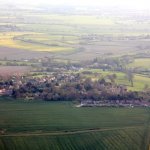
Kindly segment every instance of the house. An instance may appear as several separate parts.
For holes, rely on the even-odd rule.
[[[4,95],[6,91],[5,89],[0,89],[0,96]]]
[[[0,96],[7,95],[11,95],[12,94],[12,90],[10,89],[5,90],[7,89],[0,89]]]

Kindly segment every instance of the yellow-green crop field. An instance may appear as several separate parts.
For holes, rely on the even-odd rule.
[[[139,36],[147,34],[147,31],[142,29],[149,27],[148,21],[141,25],[136,23],[136,21],[132,20],[125,20],[111,16],[91,15],[76,15],[70,14],[64,15],[66,14],[44,13],[36,13],[31,11],[21,12],[22,18],[14,15],[4,16],[0,15],[0,25],[4,26],[4,32],[0,32],[0,46],[20,49],[34,51],[59,52],[78,52],[79,56],[81,56],[85,54],[87,59],[90,58],[96,57],[102,53],[112,52],[119,56],[122,54],[134,53],[138,44],[139,44],[139,40],[135,41],[134,45],[127,40],[125,44],[123,41],[118,41],[117,38],[121,37],[130,36],[134,36],[135,40]],[[100,39],[86,39],[85,37],[89,37],[95,35],[111,37],[113,39],[104,39],[106,40]],[[68,57],[73,59],[78,57],[76,54]],[[130,28],[134,25],[134,30]]]
[[[0,46],[8,47],[13,48],[24,49],[36,51],[45,51],[52,52],[67,51],[71,51],[74,49],[73,44],[78,42],[76,37],[70,36],[66,36],[52,35],[50,36],[43,34],[28,32],[22,33],[24,32],[7,32],[5,33],[0,33]]]

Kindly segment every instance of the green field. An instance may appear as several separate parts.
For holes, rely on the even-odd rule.
[[[7,150],[5,149],[16,150],[42,150],[40,149],[47,150],[97,150],[144,150],[141,139],[143,136],[143,131],[144,130],[140,129],[125,130],[111,131],[99,132],[93,133],[77,134],[71,135],[51,136],[33,136],[23,137],[25,136],[19,137],[2,137],[0,140],[0,146],[1,150]]]
[[[79,72],[88,71],[89,71],[93,73],[99,73],[99,76],[95,77],[94,76],[93,74],[89,75],[87,75],[85,76],[93,79],[101,79],[103,76],[106,80],[107,79],[107,75],[116,74],[117,77],[115,81],[118,85],[119,84],[127,86],[128,90],[135,91],[142,91],[144,89],[145,85],[146,85],[150,86],[150,78],[146,76],[143,75],[143,76],[139,74],[134,74],[133,83],[134,83],[132,88],[131,84],[126,77],[125,73],[121,72],[109,71],[104,71],[100,69],[85,69]]]
[[[138,58],[140,59],[135,59],[134,62],[128,65],[129,68],[140,68],[149,69],[150,67],[150,59],[148,58]]]
[[[12,150],[16,150],[33,149],[38,150],[42,149],[47,150],[71,150],[85,150],[90,149],[104,150],[102,149],[119,150],[144,150],[148,147],[149,139],[149,120],[150,110],[145,108],[76,108],[74,103],[68,102],[39,102],[41,101],[33,102],[18,101],[8,100],[0,100],[0,127],[1,131],[0,140],[0,149],[3,150],[8,149]],[[2,135],[2,131],[4,132]]]

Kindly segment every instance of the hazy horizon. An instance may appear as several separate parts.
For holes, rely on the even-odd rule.
[[[36,2],[33,0],[22,0],[18,1],[10,0],[0,0],[0,3],[3,4],[19,4],[36,5],[42,5],[46,4],[51,5],[73,5],[88,6],[92,6],[109,7],[115,7],[115,6],[123,8],[138,9],[146,9],[150,10],[150,1],[146,0],[120,0],[122,1],[118,0],[98,0],[100,1],[94,0],[75,0],[77,1],[71,0],[60,0],[62,1],[58,0],[53,1],[47,0],[36,0]]]

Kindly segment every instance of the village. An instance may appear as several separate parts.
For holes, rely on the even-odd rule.
[[[62,72],[57,73],[55,72],[48,76],[38,77],[13,76],[9,78],[10,79],[6,81],[4,80],[0,82],[0,96],[3,97],[9,97],[13,99],[35,100],[56,101],[77,101],[80,103],[79,107],[135,107],[150,107],[150,102],[145,98],[149,97],[149,93],[147,92],[138,92],[128,91],[126,87],[126,86],[113,83],[107,81],[103,78],[96,81],[93,81],[89,78],[85,78],[79,73],[70,73],[70,74]]]

